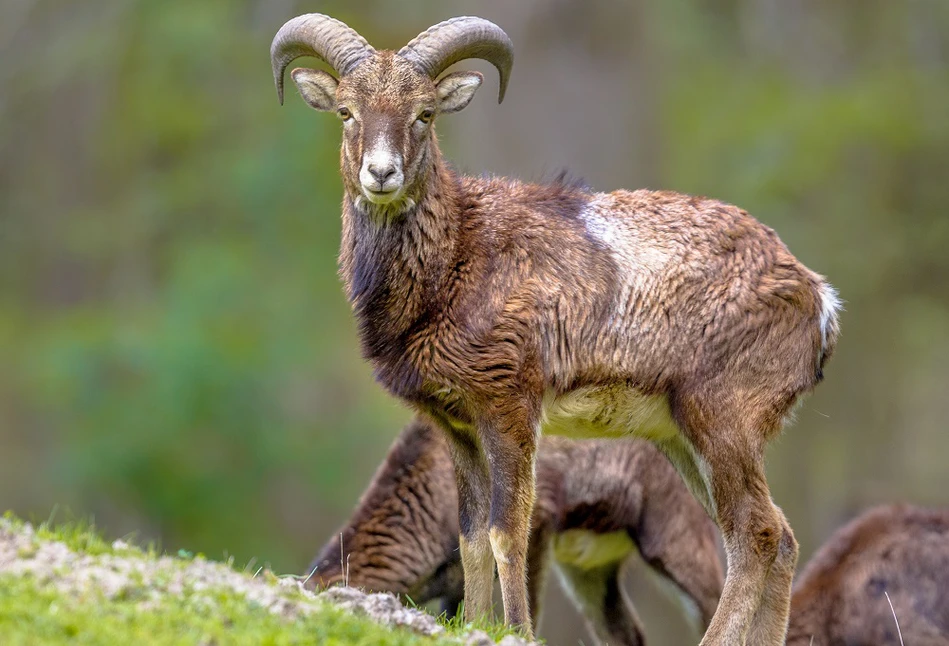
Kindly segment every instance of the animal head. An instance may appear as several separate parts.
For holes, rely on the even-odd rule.
[[[448,66],[467,58],[481,58],[495,65],[500,75],[499,103],[503,99],[513,61],[512,42],[498,26],[479,17],[456,17],[427,29],[397,52],[373,49],[358,33],[340,21],[321,14],[305,14],[288,21],[276,34],[271,47],[271,60],[278,96],[283,103],[283,74],[289,63],[302,56],[312,56],[327,62],[338,76],[311,68],[295,68],[290,74],[304,100],[316,110],[336,113],[342,124],[341,168],[345,187],[358,206],[403,212],[418,200],[431,165],[435,143],[433,125],[440,114],[460,111],[469,104],[484,78],[477,72],[456,72],[437,78]]]
[[[363,589],[407,594],[419,604],[441,596],[459,597],[463,588],[460,558],[458,551],[458,506],[454,472],[448,445],[440,430],[417,416],[401,433],[377,471],[349,521],[324,546],[309,567],[308,587],[319,589],[344,582]]]

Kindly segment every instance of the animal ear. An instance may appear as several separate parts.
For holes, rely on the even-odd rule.
[[[450,113],[460,111],[468,105],[483,81],[483,75],[478,72],[467,72],[463,71],[449,74],[442,78],[436,85],[437,96],[439,101],[439,111],[443,113]]]
[[[329,73],[319,70],[307,68],[296,68],[290,74],[302,97],[312,108],[321,111],[336,111],[336,90],[339,82]]]

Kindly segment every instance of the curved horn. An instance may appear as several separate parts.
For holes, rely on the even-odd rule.
[[[271,46],[271,56],[272,68],[279,101],[283,105],[283,77],[286,67],[294,60],[303,56],[310,56],[318,58],[326,62],[341,76],[347,75],[360,62],[375,51],[362,36],[342,22],[322,14],[312,13],[298,16],[286,22],[276,34]]]
[[[488,61],[496,67],[500,75],[499,102],[503,101],[513,61],[513,46],[511,40],[502,29],[490,21],[476,17],[457,17],[442,22],[431,27],[412,40],[399,51],[398,55],[408,60],[433,79],[453,63],[470,58],[478,58]]]

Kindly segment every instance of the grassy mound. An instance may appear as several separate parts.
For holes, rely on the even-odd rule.
[[[454,623],[447,627],[418,609],[404,608],[392,595],[367,595],[352,589],[333,589],[318,596],[304,589],[296,576],[278,577],[267,571],[253,574],[185,553],[173,557],[117,541],[109,544],[88,526],[34,527],[9,515],[0,518],[0,643],[5,645],[30,644],[191,644],[216,645],[233,644],[422,645],[431,646],[494,643],[485,633]],[[502,640],[505,645],[525,643],[510,635]]]

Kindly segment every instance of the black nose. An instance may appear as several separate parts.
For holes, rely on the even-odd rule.
[[[380,185],[383,185],[388,178],[395,174],[396,170],[394,166],[390,165],[382,167],[381,168],[373,164],[369,164],[368,169],[369,173],[378,181]]]

